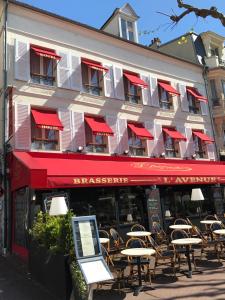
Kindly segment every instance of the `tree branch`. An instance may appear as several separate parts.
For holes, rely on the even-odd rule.
[[[198,17],[206,18],[206,17],[210,16],[216,19],[220,20],[221,23],[224,27],[225,25],[225,15],[217,10],[217,8],[212,6],[211,8],[207,9],[201,9],[188,4],[183,3],[183,1],[181,0],[177,0],[178,7],[180,8],[184,8],[185,10],[184,12],[179,15],[171,15],[170,18],[173,22],[177,23],[187,15],[191,13],[193,13]]]

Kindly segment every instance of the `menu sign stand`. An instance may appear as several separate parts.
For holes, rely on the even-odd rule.
[[[88,296],[88,300],[91,300],[93,297],[93,284],[99,282],[114,279],[102,255],[101,247],[99,239],[97,224],[96,220],[96,216],[92,215],[93,216],[72,217],[72,222],[73,234],[75,249],[76,258],[89,290]]]

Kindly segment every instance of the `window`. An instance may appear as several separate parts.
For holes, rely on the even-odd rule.
[[[126,19],[121,19],[121,30],[122,38],[132,41],[134,41],[134,26],[133,22],[125,20]]]
[[[146,151],[146,141],[142,139],[141,139],[135,135],[133,131],[129,128],[128,129],[128,139],[129,151],[131,155],[136,156],[144,156]]]
[[[173,100],[172,96],[167,90],[162,87],[163,86],[158,85],[158,89],[159,99],[160,107],[163,109],[169,110],[173,108]]]
[[[207,158],[206,144],[197,136],[194,133],[193,135],[194,151],[195,151],[196,157],[197,158]]]
[[[219,59],[219,56],[220,58],[219,51],[218,47],[211,46],[211,56],[217,56]]]
[[[179,157],[179,141],[175,139],[170,136],[164,131],[163,132],[163,137],[164,141],[165,153],[166,157]]]
[[[98,153],[106,153],[108,150],[108,138],[106,135],[94,134],[92,130],[89,125],[85,121],[85,130],[86,144],[86,148],[87,152]]]
[[[210,82],[210,84],[211,98],[213,106],[217,106],[220,105],[219,100],[218,96],[217,98],[217,93],[215,79],[211,79]]]
[[[138,104],[140,104],[142,100],[142,91],[140,86],[135,85],[129,80],[124,76],[124,86],[125,96],[125,100],[131,103]]]
[[[56,58],[39,55],[41,54],[37,51],[32,50],[37,48],[31,48],[30,53],[30,66],[31,78],[31,82],[39,84],[47,85],[52,86],[54,85],[56,64],[55,59],[59,59],[59,58],[56,54],[55,56]]]
[[[199,102],[198,98],[197,100],[195,96],[190,93],[187,92],[187,96],[189,108],[189,112],[193,113],[194,114],[201,114],[200,100]]]
[[[84,91],[90,94],[99,96],[103,95],[103,86],[104,88],[103,79],[103,72],[107,70],[107,69],[102,66],[98,63],[87,60],[82,60],[82,79]]]
[[[223,80],[221,81],[222,85],[223,93],[223,97],[225,100],[225,81]]]

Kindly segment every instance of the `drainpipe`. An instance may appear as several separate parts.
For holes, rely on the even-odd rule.
[[[8,217],[7,219],[8,211],[8,200],[9,202],[8,195],[7,185],[6,174],[7,176],[6,167],[6,143],[5,145],[6,137],[6,118],[7,114],[6,113],[8,92],[7,87],[8,87],[7,68],[7,32],[8,10],[8,0],[3,0],[5,1],[4,14],[5,19],[4,20],[4,39],[3,60],[3,81],[4,79],[3,88],[3,96],[2,117],[3,117],[2,124],[2,144],[3,148],[2,159],[3,183],[3,187],[5,192],[4,194],[3,209],[2,235],[3,249],[3,254],[5,254],[7,250],[7,244],[8,240],[7,237]]]
[[[203,68],[203,77],[206,89],[206,94],[208,101],[208,105],[209,113],[211,124],[213,136],[214,142],[215,140],[214,146],[215,144],[216,156],[216,160],[220,160],[219,152],[216,141],[215,127],[214,125],[213,116],[212,107],[209,95],[208,76],[207,78],[208,68],[204,63]]]

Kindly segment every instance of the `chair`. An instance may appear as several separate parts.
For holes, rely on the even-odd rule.
[[[113,242],[113,246],[110,251],[116,253],[120,252],[123,248],[124,250],[125,244],[123,240],[119,233],[113,228],[110,228],[109,233],[110,231],[110,235],[112,238]]]
[[[184,225],[188,225],[188,224],[187,220],[186,220],[182,218],[179,218],[174,221],[174,225],[178,225],[179,223],[179,225],[183,224]]]
[[[158,244],[162,244],[164,243],[168,244],[169,240],[168,242],[168,237],[164,230],[161,227],[160,223],[156,222],[153,222],[152,225],[152,233],[156,234],[155,235],[156,240]]]
[[[145,227],[142,225],[138,224],[134,224],[131,228],[131,231],[146,231]]]
[[[164,265],[166,260],[170,260],[171,266],[173,269],[174,276],[176,276],[175,263],[175,254],[174,250],[169,249],[168,246],[169,245],[158,245],[154,239],[151,236],[147,238],[149,238],[149,242],[152,247],[156,252],[155,264],[153,272],[155,277],[155,271],[158,264],[158,262],[162,261],[164,262],[159,264],[161,265]]]
[[[151,221],[152,223],[156,222],[160,224],[160,220],[159,215],[155,214],[154,213],[151,217]]]
[[[213,215],[208,215],[203,219],[206,220],[217,220],[215,216]]]
[[[110,251],[110,237],[109,233],[105,230],[100,230],[98,231],[99,235],[99,238],[104,238],[108,239],[108,242],[106,243],[107,245],[107,250]]]
[[[138,238],[131,238],[127,241],[126,246],[126,248],[146,248],[147,246],[145,242],[142,239]],[[143,271],[145,266],[147,270],[147,278],[149,279],[150,285],[151,283],[151,279],[150,262],[150,258],[148,257],[141,257],[141,266],[143,266],[142,272]],[[138,265],[137,264],[137,259],[135,259],[132,257],[128,257],[128,264],[130,267],[130,272],[129,277],[133,277],[134,275],[134,266]]]

